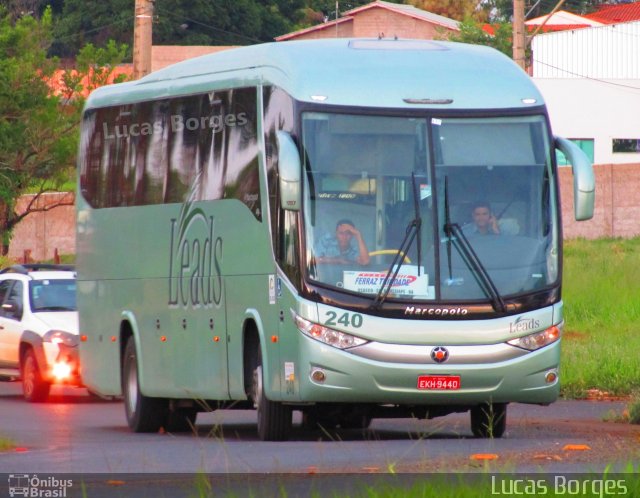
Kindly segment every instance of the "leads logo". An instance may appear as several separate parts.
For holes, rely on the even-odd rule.
[[[510,324],[509,332],[512,333],[532,331],[540,327],[540,321],[533,318],[527,318],[523,316],[519,316],[515,321]]]
[[[213,216],[207,217],[202,209],[194,207],[192,203],[188,202],[183,205],[179,220],[172,219],[170,225],[169,283],[168,287],[169,293],[168,303],[169,307],[191,307],[195,308],[216,306],[220,305],[222,293],[221,261],[222,257],[222,238],[215,235],[215,222]]]

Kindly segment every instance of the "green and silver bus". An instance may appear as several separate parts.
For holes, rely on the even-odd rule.
[[[297,410],[307,426],[364,428],[376,417],[430,418],[469,410],[473,435],[499,438],[505,430],[507,403],[550,404],[558,397],[563,308],[561,297],[562,235],[556,148],[566,155],[573,168],[575,217],[579,220],[592,217],[595,183],[591,164],[575,144],[552,135],[544,100],[527,75],[504,55],[485,47],[435,41],[336,39],[265,44],[235,49],[182,62],[135,81],[99,88],[88,98],[82,119],[77,206],[77,263],[82,378],[89,390],[104,396],[123,396],[128,425],[137,432],[189,430],[199,411],[222,408],[256,408],[258,434],[263,441],[287,439]],[[492,233],[482,233],[475,216],[478,205],[491,212]],[[337,226],[351,232],[346,242],[340,241]]]

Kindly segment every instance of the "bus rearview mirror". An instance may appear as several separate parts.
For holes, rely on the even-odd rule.
[[[560,150],[565,156],[568,162],[572,167],[574,182],[574,208],[575,220],[580,221],[587,220],[593,217],[595,194],[595,177],[592,165],[586,154],[579,147],[569,140],[557,136],[555,139],[556,148]]]
[[[281,209],[296,211],[300,210],[301,198],[301,165],[299,152],[290,134],[283,131],[277,131],[276,135],[278,150],[278,159]]]

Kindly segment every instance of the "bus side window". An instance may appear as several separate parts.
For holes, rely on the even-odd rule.
[[[279,210],[280,218],[280,225],[281,227],[277,258],[281,267],[292,283],[298,283],[300,276],[300,268],[298,250],[298,212],[283,210]]]

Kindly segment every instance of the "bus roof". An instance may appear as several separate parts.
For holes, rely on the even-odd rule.
[[[226,88],[243,87],[261,84],[279,86],[296,99],[303,102],[323,102],[327,104],[385,108],[494,109],[516,109],[543,105],[543,98],[528,75],[504,54],[484,46],[430,40],[350,39],[331,39],[269,43],[232,49],[187,60],[152,73],[136,81],[102,87],[93,92],[87,101],[86,108],[101,107],[203,92]]]

